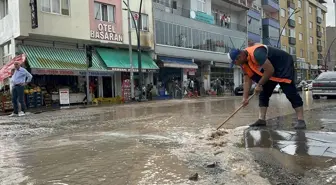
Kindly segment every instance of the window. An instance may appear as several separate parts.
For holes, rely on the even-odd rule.
[[[311,45],[312,43],[313,45],[313,37],[310,37],[309,41]]]
[[[304,56],[304,50],[302,49],[300,49],[300,57],[304,58],[303,54]]]
[[[0,0],[0,19],[4,18],[8,13],[8,0]]]
[[[295,47],[290,46],[289,49],[289,54],[294,55],[296,55],[296,51]]]
[[[298,0],[298,8],[301,8],[302,4],[301,6],[301,0]]]
[[[285,9],[281,9],[280,13],[281,17],[285,17],[286,16],[285,13],[286,12]]]
[[[287,49],[286,45],[282,45],[282,48],[280,48],[284,51],[287,51]]]
[[[299,40],[301,41],[303,37],[303,34],[301,33],[299,33]]]
[[[295,29],[290,28],[289,31],[289,37],[295,38]]]
[[[309,6],[309,14],[312,14],[312,8],[313,7]]]
[[[150,30],[148,28],[148,15],[146,14],[141,14],[141,19],[140,24],[141,22],[140,28],[142,31],[146,31]],[[132,20],[131,22],[131,27],[134,28],[135,28],[134,22]],[[135,13],[136,12],[132,12],[133,16]],[[136,26],[138,24],[137,20],[136,22]]]
[[[311,52],[310,59],[311,60],[315,59],[314,58],[314,52]]]
[[[205,0],[197,0],[197,11],[205,12]]]
[[[282,36],[286,36],[286,29],[283,29],[282,34]]]
[[[290,8],[288,10],[288,14],[290,17],[289,18],[290,20],[294,20],[295,22],[295,18],[294,9]]]
[[[64,15],[70,15],[70,9],[69,0],[42,0],[41,3],[42,3],[41,6],[42,11],[45,12],[57,14]]]
[[[108,22],[115,22],[115,6],[111,5],[104,4],[96,2],[94,3],[95,11],[95,19],[98,20]]]
[[[298,19],[298,23],[301,24],[302,24],[302,17],[299,16]]]
[[[311,22],[309,22],[309,28],[312,29],[313,27],[313,23]]]
[[[316,11],[317,15],[317,17],[323,18],[322,17],[322,10],[321,9],[317,7]]]
[[[317,39],[317,45],[320,46],[321,46],[321,40]]]
[[[321,31],[323,34],[324,32],[324,28],[322,26]]]
[[[318,24],[317,27],[317,31],[319,31],[320,33],[321,29],[321,28]]]

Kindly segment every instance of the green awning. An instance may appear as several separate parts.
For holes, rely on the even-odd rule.
[[[130,67],[129,56],[129,50],[119,49],[98,48],[95,49],[105,63],[108,68],[113,71],[129,71]],[[141,54],[142,68],[143,70],[150,71],[154,71],[159,69],[159,68],[153,60],[148,54],[147,52],[142,52]],[[135,51],[132,52],[133,65],[134,71],[137,71],[138,67],[138,53]]]
[[[86,60],[86,53],[84,49],[71,49],[57,48],[36,46],[20,45],[19,47],[23,53],[27,54],[28,63],[32,71],[41,71],[36,73],[38,74],[43,73],[48,70],[51,73],[55,73],[55,71],[85,71],[87,67]],[[101,61],[98,55],[93,51],[92,61],[93,65],[88,71],[95,72],[93,71],[102,72],[108,72],[107,68],[103,61]]]

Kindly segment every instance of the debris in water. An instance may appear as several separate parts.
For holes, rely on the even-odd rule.
[[[198,139],[200,139],[200,140],[204,139],[204,136],[199,136]]]
[[[224,147],[226,143],[225,141],[219,141],[221,142],[208,143],[208,145],[212,145],[214,147]]]
[[[220,154],[224,152],[223,150],[219,150],[221,151],[217,151],[213,154],[216,155]]]
[[[209,164],[205,167],[210,168],[215,168],[218,164],[218,162],[213,162],[215,163]]]
[[[224,130],[216,130],[215,132],[211,133],[210,137],[207,139],[210,140],[215,139],[221,136],[225,136],[223,135],[228,134],[228,132]]]
[[[195,173],[195,174],[189,177],[188,179],[193,181],[197,181],[198,179],[198,173]]]

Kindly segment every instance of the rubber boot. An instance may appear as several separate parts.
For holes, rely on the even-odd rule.
[[[258,119],[256,122],[248,126],[253,127],[259,127],[266,126],[266,121],[261,119]]]

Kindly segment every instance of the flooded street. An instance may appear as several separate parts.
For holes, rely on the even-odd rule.
[[[294,112],[284,94],[273,94],[268,116],[269,120],[267,128],[255,130],[247,129],[246,125],[258,119],[258,102],[256,97],[223,127],[221,134],[210,137],[216,127],[240,105],[241,97],[230,97],[160,101],[101,107],[81,108],[33,114],[18,118],[0,117],[0,185],[20,184],[83,185],[107,185],[202,184],[206,185],[221,184],[336,184],[336,119],[336,100],[312,100],[309,92],[303,92],[307,130],[297,133],[292,128]],[[198,182],[190,181],[188,176],[198,173]]]

